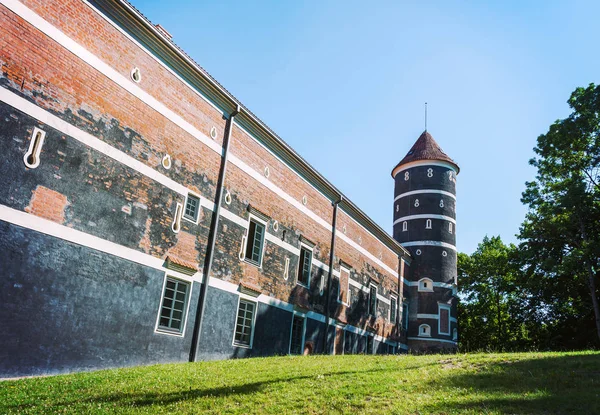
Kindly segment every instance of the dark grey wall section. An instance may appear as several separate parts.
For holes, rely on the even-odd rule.
[[[282,309],[264,304],[258,303],[258,312],[255,325],[253,350],[250,355],[255,356],[284,355],[289,353],[291,327],[292,321],[292,313]]]
[[[188,360],[194,316],[190,312],[184,337],[154,333],[163,288],[164,272],[4,222],[0,220],[0,334],[0,377],[63,373],[75,371],[168,362],[183,362]],[[195,309],[200,287],[195,283],[190,300],[191,310]]]
[[[450,169],[446,167],[436,166],[417,166],[398,173],[395,177],[395,195],[415,190],[429,189],[444,190],[455,194],[456,183],[450,179],[449,171],[452,171],[452,176],[455,180],[455,173]],[[428,177],[428,169],[432,169],[433,173],[433,177]],[[409,180],[405,180],[404,175],[407,170],[409,173]]]
[[[321,354],[323,351],[323,343],[326,327],[325,323],[314,320],[307,317],[306,323],[305,340],[305,344],[309,342],[312,347],[312,352],[315,354]]]
[[[424,213],[431,214],[438,214],[455,218],[455,207],[456,203],[454,199],[446,195],[431,193],[420,193],[402,197],[396,201],[394,207],[394,221],[403,216],[420,214]],[[418,207],[414,205],[418,203]]]

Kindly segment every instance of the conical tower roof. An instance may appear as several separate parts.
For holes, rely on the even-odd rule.
[[[394,168],[392,171],[392,177],[395,170],[400,166],[416,161],[425,160],[434,160],[448,162],[456,168],[457,174],[459,171],[459,167],[454,160],[451,159],[441,148],[429,132],[424,131],[420,136],[406,155]]]

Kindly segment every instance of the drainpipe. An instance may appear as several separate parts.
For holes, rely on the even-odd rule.
[[[339,200],[333,203],[334,211],[333,210],[332,231],[331,248],[330,252],[329,265],[329,275],[327,287],[326,302],[326,329],[323,342],[323,353],[326,354],[328,349],[329,343],[328,338],[330,323],[330,296],[331,288],[333,277],[333,267],[335,252],[336,232],[336,228],[338,205],[343,199],[343,196],[340,195]]]
[[[224,138],[222,158],[217,186],[217,190],[215,200],[215,207],[208,238],[207,249],[203,271],[204,276],[200,294],[198,307],[196,309],[196,314],[189,359],[190,362],[195,362],[197,357],[197,351],[201,336],[202,325],[205,312],[206,302],[211,271],[214,255],[214,251],[218,230],[225,178],[227,169],[228,153],[232,132],[234,119],[239,113],[241,109],[238,104],[235,110],[231,113],[227,121],[226,128],[226,133]]]

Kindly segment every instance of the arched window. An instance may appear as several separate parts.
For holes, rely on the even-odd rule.
[[[432,221],[431,219],[427,219],[426,222],[426,229],[432,229]]]
[[[402,227],[403,232],[407,231],[407,221],[404,221]]]
[[[431,279],[427,278],[421,278],[423,279],[419,280],[418,291],[423,292],[433,292],[433,283]]]
[[[423,324],[419,326],[419,333],[418,335],[422,337],[431,337],[431,330],[430,326],[426,324]]]

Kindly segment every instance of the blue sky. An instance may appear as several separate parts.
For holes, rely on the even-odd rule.
[[[134,5],[155,23],[159,23],[175,36],[173,40],[388,232],[392,231],[393,181],[389,173],[423,131],[423,102],[429,102],[428,130],[446,152],[459,163],[457,214],[457,244],[460,251],[471,253],[485,235],[501,235],[504,240],[512,243],[527,210],[519,201],[526,181],[533,179],[535,172],[528,164],[538,135],[546,132],[551,123],[570,114],[566,101],[575,87],[599,82],[600,56],[598,52],[600,1],[406,1],[384,2],[334,1],[259,1],[133,0]]]

